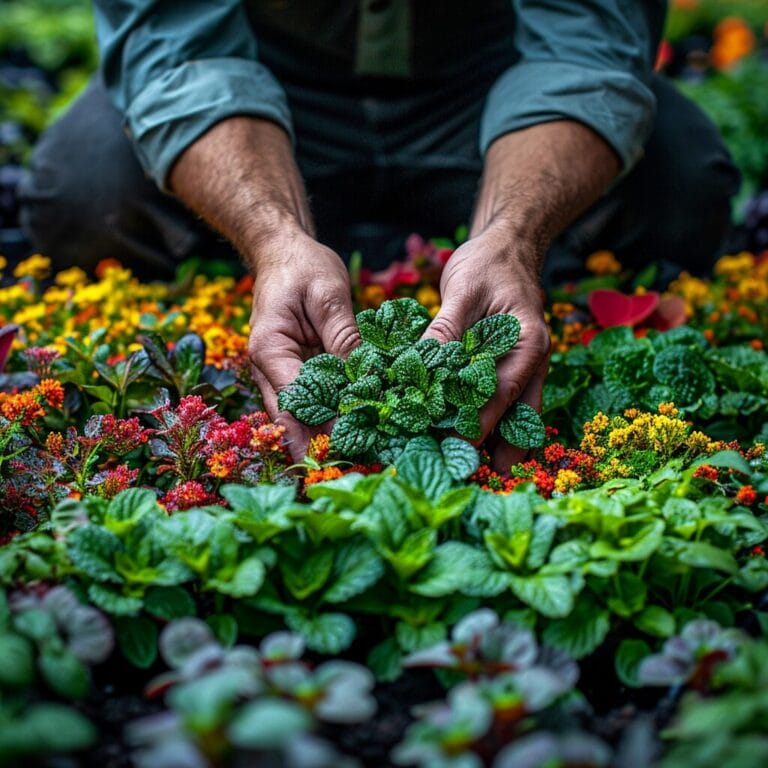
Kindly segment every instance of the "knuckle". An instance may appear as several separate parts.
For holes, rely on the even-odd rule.
[[[347,356],[357,345],[360,339],[358,329],[352,325],[345,325],[335,331],[333,335],[333,346],[337,353],[342,356]]]

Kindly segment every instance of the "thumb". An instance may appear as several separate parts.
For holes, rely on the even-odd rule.
[[[421,338],[433,338],[442,343],[450,341],[459,340],[467,326],[467,322],[469,313],[468,308],[463,300],[447,298],[439,311],[425,331]]]
[[[307,308],[307,313],[310,321],[315,329],[326,352],[340,357],[345,358],[359,345],[361,341],[351,302],[351,296],[348,292],[330,297],[326,297],[319,304]]]

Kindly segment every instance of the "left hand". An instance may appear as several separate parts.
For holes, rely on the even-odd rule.
[[[550,338],[543,314],[543,297],[535,267],[541,254],[535,254],[535,244],[510,241],[509,236],[499,228],[490,227],[458,248],[447,262],[441,280],[442,307],[423,335],[444,342],[461,338],[463,332],[484,317],[499,313],[514,314],[521,323],[521,331],[518,343],[508,355],[500,359],[497,366],[498,383],[496,394],[480,411],[481,441],[487,437],[509,407],[518,399],[540,411],[542,400],[542,388],[548,371]],[[511,446],[499,437],[498,444],[494,449],[494,467],[508,472],[510,464],[522,461],[527,452]]]

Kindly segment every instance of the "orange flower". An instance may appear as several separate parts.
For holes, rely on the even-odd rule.
[[[330,448],[330,438],[328,434],[321,433],[312,438],[310,441],[308,449],[308,456],[312,459],[319,463],[324,462],[328,456]]]
[[[47,403],[50,407],[60,409],[64,406],[64,389],[62,385],[59,381],[52,379],[42,379],[35,389],[37,392]]]
[[[743,485],[738,491],[735,498],[736,503],[747,506],[753,505],[757,498],[757,493],[751,485]]]
[[[612,251],[605,250],[600,250],[587,257],[586,262],[586,269],[596,275],[618,274],[621,270],[621,265],[616,259]]]
[[[702,464],[694,470],[693,477],[698,478],[702,478],[715,483],[718,479],[718,470],[714,466],[706,464]]]
[[[305,479],[305,485],[309,485],[330,480],[340,478],[343,474],[337,465],[319,470],[311,470]]]

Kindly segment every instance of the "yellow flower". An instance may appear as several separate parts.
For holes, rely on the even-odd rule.
[[[571,490],[581,483],[582,479],[579,474],[572,470],[568,469],[559,470],[555,479],[554,488],[556,492],[564,494]]]
[[[754,267],[754,257],[750,252],[743,251],[734,255],[726,255],[720,258],[716,263],[714,267],[715,274],[729,277],[748,272]]]
[[[618,274],[621,270],[621,265],[616,259],[613,253],[607,250],[600,250],[587,257],[586,262],[586,269],[596,275]]]
[[[16,278],[29,277],[37,279],[43,279],[50,273],[50,259],[39,254],[33,254],[32,256],[18,263],[14,269],[13,274]]]
[[[440,295],[432,286],[423,286],[416,291],[415,297],[418,302],[429,309],[440,304]]]
[[[86,283],[88,279],[87,274],[79,267],[75,266],[58,273],[55,278],[55,284],[66,287],[74,287]]]
[[[0,270],[4,269],[7,265],[7,260],[4,256],[0,255]]]
[[[672,402],[667,402],[665,403],[660,403],[658,406],[658,410],[659,414],[667,416],[677,416],[679,412]]]

